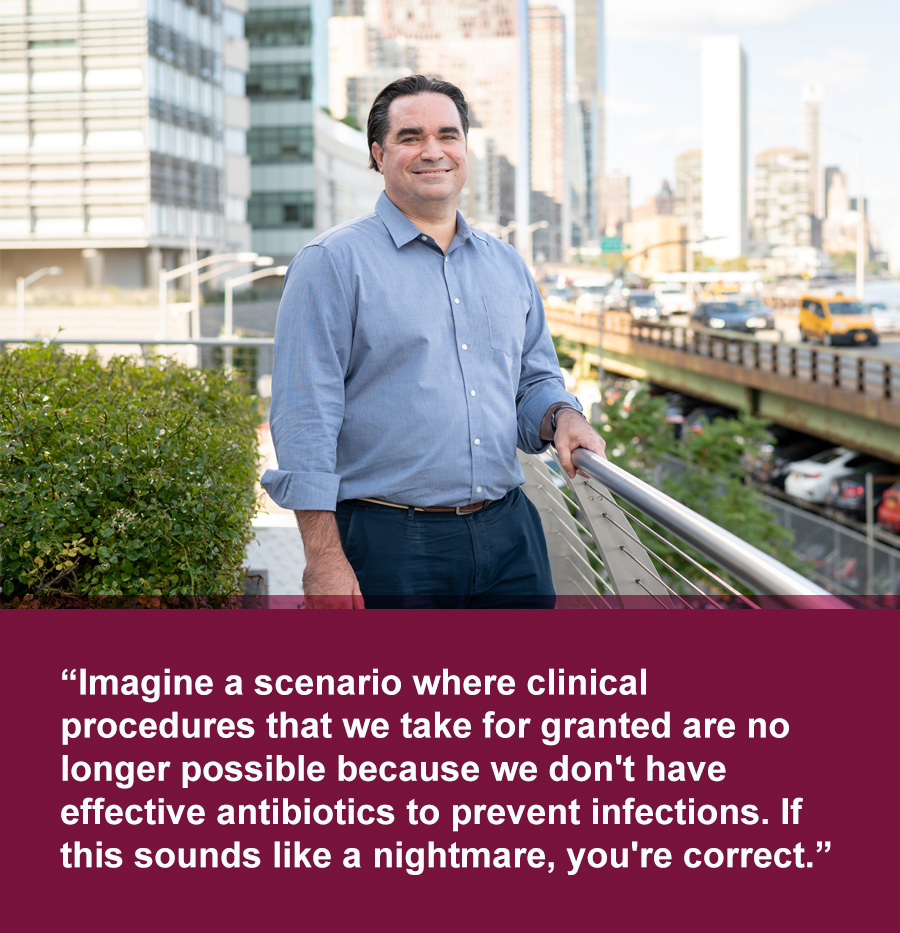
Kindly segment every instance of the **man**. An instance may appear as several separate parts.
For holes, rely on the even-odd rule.
[[[514,248],[469,227],[456,208],[467,175],[468,108],[461,90],[449,83],[417,75],[393,82],[378,95],[368,118],[370,165],[384,176],[385,187],[374,212],[323,233],[300,252],[289,267],[276,327],[270,424],[280,469],[266,472],[262,482],[278,505],[295,510],[305,549],[304,591],[309,608],[553,606],[554,597],[544,539],[538,514],[519,488],[523,479],[514,451],[539,452],[552,440],[569,475],[575,475],[570,453],[579,446],[603,454],[604,443],[583,417],[577,400],[565,391],[535,282]]]

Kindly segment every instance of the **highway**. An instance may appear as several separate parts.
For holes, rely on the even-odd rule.
[[[796,313],[786,312],[776,312],[776,330],[760,331],[758,335],[761,340],[800,343],[800,335]],[[879,346],[840,347],[859,355],[892,360],[900,360],[900,333],[881,334]],[[669,320],[674,326],[690,327],[689,314],[673,314]]]

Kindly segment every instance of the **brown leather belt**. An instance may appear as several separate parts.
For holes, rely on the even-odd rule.
[[[458,515],[465,515],[474,513],[482,510],[488,507],[493,500],[487,500],[480,502],[471,504],[460,507],[445,507],[441,506],[423,507],[411,507],[416,511],[431,513],[454,513]],[[405,510],[409,510],[410,506],[400,504],[377,498],[367,498],[363,497],[358,501],[362,501],[401,509]]]

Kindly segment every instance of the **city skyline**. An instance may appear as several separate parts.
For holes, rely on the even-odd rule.
[[[700,43],[703,35],[738,35],[748,59],[749,165],[761,151],[775,147],[805,148],[803,86],[812,82],[823,85],[821,166],[839,165],[848,177],[851,195],[855,196],[859,185],[857,143],[845,133],[864,138],[864,192],[876,230],[883,247],[896,236],[900,221],[900,179],[895,166],[900,142],[900,72],[892,45],[900,30],[900,7],[888,0],[755,0],[734,0],[725,5],[711,0],[686,0],[676,5],[657,0],[606,0],[607,60],[607,167],[630,174],[633,205],[658,192],[662,179],[674,180],[676,156],[701,145],[701,86]],[[563,9],[567,0],[556,0]]]

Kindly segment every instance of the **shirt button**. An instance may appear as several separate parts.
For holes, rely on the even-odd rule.
[[[467,344],[462,344],[461,347],[462,350],[465,351],[468,349]]]
[[[477,487],[476,488],[476,492],[480,493],[482,492],[482,488],[483,487],[479,486]]]
[[[421,238],[422,241],[426,241],[427,243],[427,239],[428,239],[426,235],[422,235]]]
[[[458,304],[460,303],[460,299],[458,298],[454,298],[454,303]]]
[[[471,390],[470,393],[471,396],[475,396],[476,395],[476,391],[475,390]]]
[[[474,444],[476,445],[480,445],[480,440],[481,439],[477,438],[474,440]]]
[[[445,256],[444,259],[445,262],[448,262],[449,260],[449,256]]]

